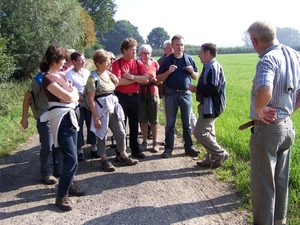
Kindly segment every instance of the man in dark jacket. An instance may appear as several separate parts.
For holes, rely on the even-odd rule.
[[[198,113],[199,117],[194,132],[195,139],[207,150],[206,158],[203,161],[196,163],[200,166],[215,168],[220,167],[225,160],[229,157],[229,153],[217,143],[215,133],[215,119],[224,111],[226,102],[225,93],[225,80],[223,68],[216,60],[217,48],[215,44],[210,43],[206,43],[201,46],[199,57],[204,66],[200,77],[199,78],[197,86],[189,85],[189,90],[196,93],[196,98],[199,103],[198,108]]]

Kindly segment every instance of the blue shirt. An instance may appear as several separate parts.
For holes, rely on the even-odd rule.
[[[157,73],[157,76],[164,73],[168,70],[171,65],[175,65],[178,67],[177,68],[174,72],[170,74],[166,80],[165,79],[166,86],[173,89],[186,90],[188,85],[192,83],[191,82],[190,74],[186,69],[186,64],[184,56],[180,58],[175,58],[173,52],[172,54],[168,56],[163,60],[159,69]],[[193,66],[195,72],[199,72],[192,57],[191,56],[186,54],[188,60],[191,66]]]

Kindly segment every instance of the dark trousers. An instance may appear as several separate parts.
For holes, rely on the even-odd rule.
[[[120,105],[121,105],[124,111],[125,117],[125,124],[127,124],[127,119],[128,117],[129,131],[129,146],[132,152],[133,153],[140,152],[140,146],[138,138],[138,134],[140,106],[140,98],[138,93],[130,95],[126,94],[123,94],[117,91],[115,91],[115,95],[118,97]]]

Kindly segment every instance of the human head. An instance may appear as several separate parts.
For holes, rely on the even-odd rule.
[[[71,58],[71,54],[77,50],[74,49],[68,49],[66,53],[67,53],[66,61],[65,66],[68,67],[72,66],[73,65],[72,62]]]
[[[247,31],[249,33],[253,46],[258,53],[259,53],[266,48],[272,45],[277,41],[276,36],[276,27],[274,26],[268,21],[261,20],[261,21],[258,20],[251,24]]]
[[[122,41],[120,49],[125,59],[126,58],[128,59],[135,58],[136,54],[137,45],[137,41],[135,39],[131,38],[127,38]]]
[[[67,56],[67,52],[66,49],[58,45],[54,44],[51,44],[47,49],[43,57],[43,61],[40,64],[40,70],[45,72],[49,70],[53,65],[58,64],[62,61],[64,61],[64,63]]]
[[[115,53],[113,53],[109,51],[108,50],[108,54],[110,55],[110,65],[108,69],[111,70],[112,68],[112,64],[116,59],[115,55],[113,54]]]
[[[205,43],[201,45],[200,51],[198,56],[200,59],[202,63],[206,63],[210,61],[214,58],[216,57],[217,53],[217,48],[215,44],[211,43]]]
[[[167,56],[171,54],[172,52],[173,54],[172,42],[169,40],[165,40],[167,41],[164,41],[163,45],[163,49],[165,53]]]
[[[172,44],[172,47],[175,55],[178,56],[182,55],[184,51],[184,40],[183,36],[179,35],[174,35],[176,36],[173,36],[171,40]]]
[[[141,45],[138,51],[139,56],[143,59],[141,60],[149,60],[151,57],[152,51],[152,47],[148,44],[144,44],[142,45]]]
[[[105,50],[103,49],[99,49],[95,51],[93,55],[93,61],[95,65],[97,68],[101,65],[104,65],[105,62],[106,68],[104,69],[107,69],[110,64],[111,55]]]
[[[70,57],[73,64],[75,68],[75,69],[79,70],[84,67],[85,62],[85,58],[83,53],[78,51],[74,51],[71,55],[71,57]]]

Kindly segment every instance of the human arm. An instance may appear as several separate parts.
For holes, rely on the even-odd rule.
[[[157,82],[162,82],[166,80],[170,74],[174,72],[177,68],[177,66],[173,64],[171,65],[170,65],[168,70],[167,70],[163,73],[159,74],[157,77]]]
[[[79,96],[77,88],[74,86],[72,86],[72,91],[70,92],[67,91],[61,87],[56,83],[52,83],[47,86],[47,90],[57,97],[58,98],[63,102],[69,103],[70,102],[75,102],[79,100]]]
[[[20,122],[20,123],[24,129],[27,129],[28,127],[28,116],[29,108],[32,97],[30,92],[28,91],[27,91],[24,97],[23,102],[22,114],[22,118]]]
[[[197,91],[197,87],[195,85],[189,84],[187,88],[187,90],[192,91],[190,92],[196,93]]]
[[[98,115],[96,110],[94,98],[95,98],[95,91],[88,91],[87,93],[89,105],[92,115],[94,122],[94,126],[99,129],[102,127],[101,121]]]
[[[273,108],[266,105],[270,102],[270,101],[272,97],[272,88],[269,86],[262,86],[258,89],[255,102],[255,110],[258,117],[261,121],[267,124],[269,124],[269,121],[273,121],[277,118],[276,109]]]
[[[197,73],[199,72],[194,71],[194,70],[193,66],[186,66],[186,70],[190,73],[191,78],[195,80],[197,79],[199,74]]]

